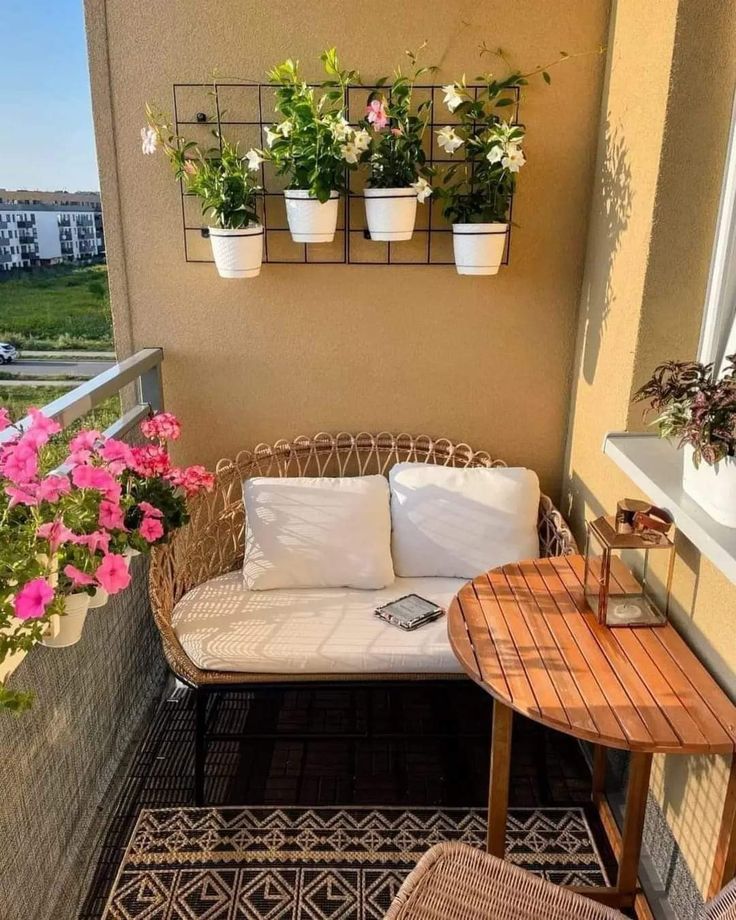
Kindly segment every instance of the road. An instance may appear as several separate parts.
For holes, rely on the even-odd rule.
[[[12,364],[3,365],[0,369],[3,373],[12,373],[37,379],[45,377],[70,377],[76,379],[91,378],[112,366],[115,362],[110,360],[79,359],[61,360],[41,360],[22,357]]]

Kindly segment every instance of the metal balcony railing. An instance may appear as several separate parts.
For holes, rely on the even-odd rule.
[[[133,429],[152,411],[161,411],[163,407],[163,394],[161,370],[164,351],[160,348],[148,348],[140,351],[53,401],[43,408],[44,414],[55,420],[64,428],[83,416],[108,398],[117,394],[131,384],[135,384],[135,401],[104,433],[107,437],[122,438]],[[14,429],[10,428],[0,433],[0,444],[12,437]],[[17,424],[23,431],[31,425],[31,417],[26,417]]]

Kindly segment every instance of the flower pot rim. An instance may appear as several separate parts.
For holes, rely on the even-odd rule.
[[[323,204],[328,202],[319,202],[316,196],[309,189],[287,189],[283,191],[285,197],[297,200],[311,200]],[[340,190],[330,190],[330,201],[340,197]]]
[[[499,235],[507,233],[509,222],[486,222],[484,223],[453,223],[452,226],[453,233],[460,235]],[[488,228],[497,228],[492,231]]]
[[[232,237],[236,238],[240,236],[252,236],[263,235],[265,229],[259,221],[258,223],[251,223],[244,227],[236,228],[226,228],[210,227],[208,228],[210,236]]]
[[[363,188],[364,197],[387,198],[397,197],[398,198],[408,198],[417,197],[418,193],[417,190],[409,186],[396,186],[398,187],[375,188]]]

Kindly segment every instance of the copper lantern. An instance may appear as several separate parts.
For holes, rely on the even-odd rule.
[[[587,530],[584,583],[585,599],[601,624],[609,627],[624,626],[658,626],[667,623],[669,597],[674,560],[674,543],[669,534],[672,522],[667,513],[644,502],[625,500],[619,503],[616,517],[602,516],[588,523]],[[651,553],[668,554],[663,560],[663,567],[657,566],[659,577],[653,578]],[[660,601],[655,600],[653,584],[657,586]]]

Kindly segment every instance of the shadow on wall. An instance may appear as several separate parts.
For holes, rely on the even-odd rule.
[[[591,216],[590,252],[595,253],[594,260],[589,262],[586,273],[587,283],[583,296],[582,308],[585,314],[584,349],[582,372],[587,383],[594,383],[601,343],[609,314],[615,301],[615,293],[611,280],[617,254],[620,250],[622,237],[628,226],[632,208],[631,171],[626,146],[620,134],[607,118],[604,129],[604,152],[594,195],[594,211]]]

